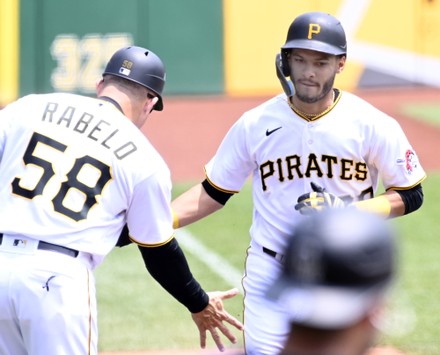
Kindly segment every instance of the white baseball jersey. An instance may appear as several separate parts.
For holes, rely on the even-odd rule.
[[[9,105],[0,112],[0,233],[15,234],[64,246],[92,254],[95,266],[113,248],[123,227],[127,223],[132,237],[142,245],[158,245],[170,239],[173,234],[170,204],[171,194],[171,182],[169,169],[163,160],[139,129],[112,104],[103,100],[76,95],[55,93],[42,95],[29,95]]]
[[[214,156],[205,167],[207,178],[222,191],[238,192],[251,175],[254,209],[251,230],[251,243],[247,253],[245,276],[243,282],[245,292],[244,329],[246,351],[248,355],[272,355],[281,351],[290,329],[289,323],[285,316],[285,310],[267,299],[266,292],[281,269],[280,256],[288,238],[297,222],[304,218],[294,207],[299,196],[312,190],[309,182],[314,182],[348,201],[372,198],[376,193],[380,179],[386,189],[407,189],[421,182],[425,175],[414,151],[398,123],[363,100],[345,91],[339,95],[330,111],[312,121],[298,115],[291,109],[284,94],[275,97],[246,113],[231,127]]]
[[[286,96],[282,94],[245,113],[233,126],[225,137],[213,159],[206,166],[207,177],[215,185],[226,191],[239,191],[249,176],[252,175],[254,212],[251,234],[252,238],[265,247],[278,252],[284,248],[286,239],[293,227],[301,216],[294,208],[299,196],[311,190],[310,182],[314,182],[347,201],[361,200],[373,197],[377,190],[380,178],[386,189],[407,189],[421,182],[426,177],[414,151],[397,121],[372,106],[363,100],[347,92],[342,92],[329,112],[316,120],[310,121],[297,115],[288,105]]]
[[[83,354],[97,355],[97,318],[94,276],[92,270],[115,245],[123,227],[126,223],[132,237],[141,245],[160,245],[172,238],[171,187],[170,173],[165,163],[138,128],[111,103],[104,100],[69,94],[28,95],[0,111],[0,183],[0,295],[0,353],[22,355],[30,354],[41,355],[56,353],[60,355]],[[54,244],[80,251],[75,258],[54,249]],[[45,249],[43,242],[51,243],[50,250]]]

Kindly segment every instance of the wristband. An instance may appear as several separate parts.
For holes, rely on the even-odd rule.
[[[173,229],[178,229],[179,227],[179,219],[177,215],[174,210],[172,210],[173,220]]]
[[[354,202],[352,205],[359,209],[364,211],[376,213],[384,216],[385,217],[389,217],[391,210],[391,205],[388,199],[384,196],[379,196],[371,199]]]

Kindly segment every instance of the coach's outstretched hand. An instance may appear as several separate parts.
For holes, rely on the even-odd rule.
[[[226,322],[232,325],[239,330],[243,330],[243,324],[231,315],[224,309],[223,300],[231,298],[238,294],[238,290],[236,288],[226,291],[208,292],[209,298],[209,303],[205,309],[197,313],[192,313],[192,317],[198,328],[200,333],[200,344],[201,348],[206,348],[206,331],[210,332],[215,343],[220,351],[224,351],[225,349],[217,329],[221,331],[232,343],[236,343],[237,339],[224,322]]]

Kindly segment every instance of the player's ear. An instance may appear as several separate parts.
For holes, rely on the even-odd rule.
[[[144,104],[143,109],[145,113],[151,113],[153,110],[155,105],[159,100],[159,98],[157,97],[148,96],[148,97]]]
[[[337,72],[338,74],[342,72],[345,67],[346,60],[346,56],[345,55],[338,57],[338,63]]]
[[[95,85],[96,91],[99,97],[100,90],[101,91],[103,86],[104,80],[102,77],[101,79],[97,80]]]

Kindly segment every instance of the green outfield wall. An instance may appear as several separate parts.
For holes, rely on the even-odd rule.
[[[171,0],[128,0],[124,2],[113,0],[21,0],[20,23],[20,94],[57,90],[93,94],[96,81],[112,53],[120,47],[134,44],[148,48],[162,57],[166,65],[167,75],[166,94],[218,93],[224,91],[223,74],[222,6],[221,0],[187,0],[183,1]]]
[[[226,94],[231,95],[264,95],[279,92],[280,86],[276,77],[274,63],[276,53],[284,43],[288,27],[295,17],[304,11],[326,11],[339,18],[347,32],[348,44],[348,63],[343,73],[337,76],[337,87],[348,90],[363,87],[406,85],[419,85],[440,86],[440,0],[171,0],[128,0],[123,2],[114,0],[0,0],[0,106],[24,94],[36,92],[63,91],[93,94],[96,81],[111,53],[119,47],[134,44],[149,48],[161,56],[165,63],[167,71],[166,95]]]

